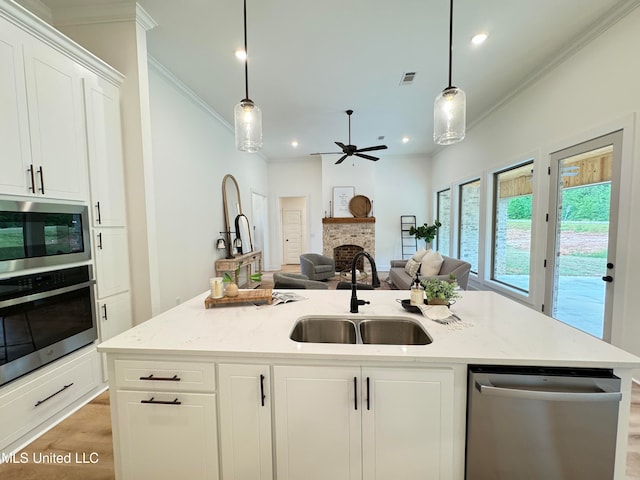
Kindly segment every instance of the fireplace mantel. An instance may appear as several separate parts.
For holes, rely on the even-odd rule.
[[[360,223],[375,223],[375,217],[332,217],[328,218],[323,218],[322,221],[323,224],[337,224]]]

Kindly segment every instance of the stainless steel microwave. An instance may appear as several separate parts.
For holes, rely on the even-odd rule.
[[[54,266],[90,260],[91,256],[87,206],[36,202],[0,200],[0,273],[18,271],[30,268]]]

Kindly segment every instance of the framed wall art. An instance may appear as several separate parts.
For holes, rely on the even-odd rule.
[[[332,206],[334,217],[351,217],[352,215],[349,209],[349,203],[355,193],[355,188],[352,186],[340,186],[338,187],[333,187]]]

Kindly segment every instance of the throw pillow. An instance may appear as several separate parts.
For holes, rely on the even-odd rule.
[[[426,277],[430,277],[438,275],[440,271],[441,266],[444,260],[439,252],[429,250],[422,258],[420,270],[421,276]]]
[[[412,256],[412,260],[413,260],[416,262],[421,262],[424,256],[427,252],[428,251],[423,248],[421,248]]]
[[[412,278],[415,277],[421,264],[420,263],[413,260],[414,259],[409,259],[406,264],[405,267],[405,271],[408,275],[412,277]]]

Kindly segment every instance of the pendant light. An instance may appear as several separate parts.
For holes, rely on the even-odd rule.
[[[440,145],[448,145],[457,143],[463,140],[465,136],[466,112],[466,97],[464,91],[459,88],[452,85],[452,63],[453,41],[453,0],[450,0],[449,65],[449,84],[435,100],[434,105],[434,142]]]
[[[252,153],[259,151],[263,144],[262,137],[262,116],[260,108],[249,98],[248,83],[248,62],[247,39],[247,15],[246,0],[244,0],[244,29],[245,69],[245,98],[240,101],[236,106],[234,110],[235,128],[235,136],[236,148],[241,151]]]

